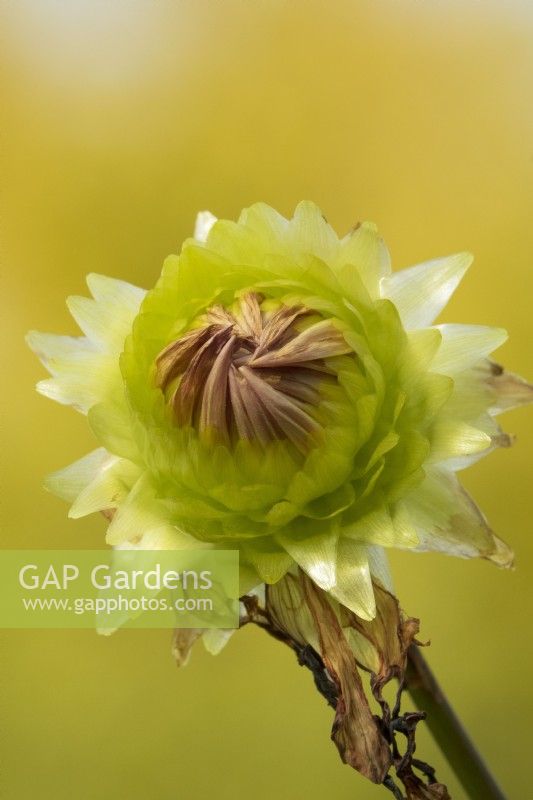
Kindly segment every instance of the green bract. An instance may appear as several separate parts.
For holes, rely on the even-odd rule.
[[[94,299],[70,298],[69,307],[85,336],[79,339],[32,333],[28,341],[53,376],[37,386],[40,392],[85,412],[101,448],[47,479],[47,487],[72,503],[70,517],[103,511],[112,517],[106,539],[114,546],[152,548],[220,547],[240,549],[243,592],[261,583],[275,583],[297,564],[324,590],[365,620],[376,614],[371,575],[388,585],[384,547],[442,551],[466,557],[481,556],[507,567],[513,554],[494,534],[457,479],[456,472],[509,440],[493,419],[498,412],[530,399],[531,387],[486,359],[507,338],[503,330],[478,326],[433,324],[472,261],[468,254],[453,255],[391,274],[389,255],[373,224],[364,223],[340,240],[312,203],[301,203],[290,221],[262,203],[243,211],[237,223],[200,215],[195,239],[186,240],[180,254],[167,257],[157,286],[147,293],[120,281],[92,274],[87,280]]]

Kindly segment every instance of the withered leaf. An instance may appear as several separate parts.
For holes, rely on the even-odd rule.
[[[391,764],[391,755],[389,746],[380,731],[376,719],[372,714],[366,697],[353,653],[347,642],[336,614],[325,596],[305,574],[301,573],[301,580],[308,607],[313,617],[318,633],[322,658],[328,671],[338,688],[338,700],[332,732],[332,738],[336,745],[343,761],[356,769],[375,783],[382,783]]]

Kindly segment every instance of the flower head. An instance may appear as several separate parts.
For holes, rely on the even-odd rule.
[[[289,221],[262,203],[243,211],[238,222],[218,221],[206,213],[199,216],[195,238],[185,242],[179,255],[168,256],[156,286],[146,293],[126,283],[94,274],[87,279],[93,298],[70,298],[69,307],[85,336],[77,339],[31,332],[28,341],[53,376],[37,386],[41,393],[84,412],[101,447],[48,479],[48,488],[72,502],[71,517],[104,510],[111,518],[106,540],[113,546],[151,548],[227,547],[240,549],[243,593],[261,583],[274,584],[298,564],[317,586],[364,621],[373,619],[376,609],[372,578],[389,586],[384,547],[437,550],[465,557],[480,556],[506,567],[513,557],[458,482],[456,472],[509,440],[495,422],[496,413],[531,399],[532,387],[488,361],[488,355],[506,339],[505,331],[481,326],[433,324],[472,261],[468,253],[449,256],[392,273],[388,253],[374,226],[364,222],[340,240],[314,204],[302,202]]]

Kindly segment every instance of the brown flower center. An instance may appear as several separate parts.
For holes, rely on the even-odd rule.
[[[221,306],[212,306],[201,320],[202,324],[167,346],[156,358],[156,382],[168,397],[179,425],[195,427],[203,436],[215,438],[229,444],[241,439],[257,441],[264,446],[274,439],[288,439],[301,453],[307,453],[312,439],[322,430],[314,412],[320,401],[319,382],[335,377],[323,359],[352,352],[341,332],[328,320],[312,321],[301,329],[296,326],[311,314],[304,306],[282,306],[273,311],[264,311],[261,306],[262,297],[252,291],[241,297],[237,310],[232,312]]]

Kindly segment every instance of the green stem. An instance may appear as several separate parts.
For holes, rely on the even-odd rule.
[[[505,796],[495,781],[473,743],[445,696],[418,647],[410,646],[408,653],[408,664],[406,672],[405,687],[419,709],[427,713],[426,722],[433,736],[462,785],[470,800],[506,800]]]

